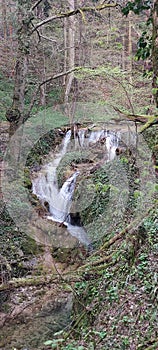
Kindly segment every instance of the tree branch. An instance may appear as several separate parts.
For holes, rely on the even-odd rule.
[[[130,232],[131,233],[138,229],[138,227],[140,227],[144,220],[150,213],[156,206],[157,208],[158,203],[157,202],[155,203],[142,214],[142,217],[137,218],[127,225],[123,230],[118,233],[108,241],[103,244],[99,249],[99,250],[96,251],[89,257],[92,258],[102,252],[104,251],[108,252],[107,251],[110,247],[112,245],[120,239],[125,235]],[[111,256],[107,256],[105,258],[109,257]],[[90,262],[92,264],[93,262],[94,261]],[[96,260],[95,265],[97,262]],[[81,269],[83,267],[82,265]]]
[[[44,0],[38,0],[32,7],[30,10],[31,12]]]
[[[148,128],[154,124],[158,124],[158,116],[156,115],[145,115],[129,114],[122,111],[118,108],[113,106],[114,110],[118,112],[118,113],[123,115],[125,119],[127,119],[134,122],[145,123],[139,131],[139,133],[141,133]]]
[[[77,14],[80,14],[86,12],[94,11],[94,12],[103,10],[107,8],[113,8],[117,6],[119,4],[115,3],[112,3],[114,4],[102,4],[95,7],[94,6],[90,7],[84,7],[78,8],[74,10],[63,13],[60,13],[58,14],[47,18],[37,24],[32,31],[32,33],[38,29],[40,27],[46,24],[55,20],[60,19],[67,17],[73,16]]]
[[[35,103],[37,96],[38,93],[41,87],[42,86],[47,83],[58,78],[63,77],[61,76],[66,76],[71,73],[79,70],[83,68],[81,67],[76,67],[76,68],[69,70],[65,72],[62,72],[58,74],[48,78],[40,83],[38,84],[37,88],[36,88],[31,101],[30,104],[29,109],[26,114],[25,117],[25,121],[29,118],[30,114],[31,111]]]

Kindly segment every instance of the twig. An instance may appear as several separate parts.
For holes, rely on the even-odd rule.
[[[146,211],[144,213],[141,218],[137,218],[134,220],[121,231],[113,237],[107,242],[104,243],[99,249],[100,250],[95,251],[91,256],[91,258],[97,255],[103,251],[104,250],[108,248],[118,240],[124,236],[127,233],[131,230],[135,230],[141,225],[143,221],[147,216],[150,212],[152,210],[156,207],[157,203],[156,203]]]
[[[158,336],[157,338],[151,339],[152,340],[145,342],[147,343],[141,344],[138,345],[138,350],[151,350],[155,348],[155,345],[158,345]],[[151,344],[148,346],[146,345]]]
[[[74,67],[76,68],[66,71],[67,72],[62,72],[56,75],[50,77],[38,84],[38,85],[34,92],[32,99],[30,103],[29,109],[26,114],[25,117],[25,121],[29,118],[31,111],[36,101],[37,95],[41,87],[42,86],[47,83],[52,81],[53,80],[54,80],[67,75],[73,72],[78,71],[83,68],[81,67]]]
[[[103,256],[105,257],[99,259],[95,261],[91,261],[88,263],[78,268],[79,271],[85,269],[85,268],[90,266],[94,267],[95,265],[95,267],[101,264],[106,262],[107,261],[108,261],[113,257],[114,253],[112,254],[107,256]]]
[[[44,0],[38,0],[32,7],[30,10],[31,12]]]

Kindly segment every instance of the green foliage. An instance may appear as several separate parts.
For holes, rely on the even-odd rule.
[[[60,339],[48,340],[43,344],[47,346],[47,345],[51,346],[52,349],[58,349],[58,346],[62,344],[61,343],[65,340],[61,338],[62,339],[58,338]]]
[[[93,194],[93,198],[91,204],[81,212],[81,217],[82,221],[85,225],[91,222],[93,222],[95,216],[97,219],[105,210],[106,206],[108,202],[109,196],[110,187],[109,186],[109,181],[106,168],[102,167],[102,168],[96,171],[91,177],[91,185],[90,183],[91,188],[86,188],[88,189],[84,190],[85,194],[85,199],[86,201],[87,191],[91,190]],[[83,195],[84,197],[84,192]]]
[[[39,139],[29,153],[27,158],[26,165],[30,167],[30,166],[40,164],[42,161],[42,156],[49,153],[55,143],[56,136],[58,136],[58,142],[62,141],[61,140],[61,137],[58,135],[57,134],[56,130],[50,130],[49,132]],[[26,185],[30,183],[29,182],[28,176],[25,176],[25,181]],[[25,171],[25,175],[27,175],[26,172],[26,168]],[[57,139],[56,142],[57,144]]]
[[[152,20],[151,15],[147,20],[145,26],[147,27],[146,28],[142,33],[137,43],[137,48],[138,46],[137,52],[135,56],[136,61],[137,60],[141,59],[145,60],[151,56],[152,37],[151,33],[150,28],[149,28],[152,23]],[[137,0],[133,1],[129,1],[122,9],[122,13],[127,16],[128,16],[129,12],[132,11],[136,14],[138,15],[142,14],[144,10],[151,10],[152,5],[152,1],[150,0]]]
[[[142,32],[141,36],[138,41],[137,46],[138,47],[137,52],[135,56],[135,57],[137,60],[141,59],[146,60],[149,56],[150,58],[151,52],[152,40],[152,36],[148,34],[148,32],[147,31],[143,31],[143,34]]]
[[[49,340],[44,343],[44,345],[49,346],[53,349],[59,349],[59,345],[60,347],[60,349],[67,350],[83,350],[86,349],[82,346],[79,346],[75,345],[75,342],[71,342],[70,344],[66,345],[62,345],[62,344],[64,341],[64,339],[60,338],[57,339]],[[58,333],[60,333],[59,331]]]
[[[48,107],[54,105],[54,104],[58,104],[62,102],[63,91],[62,87],[58,86],[55,86],[53,89],[48,92],[47,97],[47,105]]]
[[[0,75],[0,120],[6,120],[5,116],[6,110],[7,110],[10,105],[11,107],[12,100],[13,86],[13,82],[9,79],[5,78],[4,76]]]
[[[152,0],[137,0],[133,1],[128,1],[125,7],[122,8],[122,13],[127,16],[128,15],[130,11],[132,11],[136,14],[139,15],[143,10],[147,10],[151,8],[152,4]]]

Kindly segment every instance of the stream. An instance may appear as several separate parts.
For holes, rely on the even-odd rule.
[[[97,145],[102,145],[102,164],[112,161],[116,155],[116,150],[119,146],[120,132],[116,132],[104,130],[90,131],[86,129],[79,129],[73,140],[71,130],[67,131],[67,132],[60,147],[60,151],[54,155],[53,161],[43,166],[37,176],[32,179],[32,192],[36,195],[43,205],[47,204],[49,213],[47,216],[48,219],[62,224],[66,226],[69,233],[73,236],[77,238],[79,242],[87,246],[91,245],[91,241],[87,234],[86,230],[80,225],[71,220],[71,214],[70,214],[72,202],[77,180],[80,174],[80,171],[75,171],[66,179],[61,188],[59,188],[57,176],[57,169],[63,157],[69,152],[72,147],[77,151],[78,149],[83,152],[91,149],[92,153],[94,148],[99,146]]]
[[[129,146],[135,142],[135,134],[129,131],[128,127],[120,124],[118,128],[114,127],[102,129],[97,128],[92,130],[85,128],[81,128],[74,134],[69,130],[66,132],[61,144],[45,158],[45,162],[42,166],[40,170],[32,172],[32,192],[39,200],[42,206],[47,209],[45,218],[41,217],[36,229],[35,234],[35,239],[39,237],[39,231],[43,222],[51,223],[50,230],[56,230],[56,225],[58,225],[57,235],[60,233],[59,241],[66,240],[65,246],[71,248],[69,238],[65,236],[65,230],[83,246],[88,247],[94,243],[86,229],[80,221],[80,214],[73,203],[76,189],[78,190],[80,182],[83,178],[90,178],[92,173],[99,167],[105,164],[112,164],[115,159],[120,148],[125,145]],[[0,314],[0,321],[3,326],[0,341],[0,348],[4,350],[32,350],[39,349],[43,350],[43,345],[46,340],[52,339],[54,333],[63,329],[69,329],[71,322],[71,316],[73,304],[73,294],[71,290],[62,289],[60,284],[53,284],[21,287],[9,292]],[[40,234],[44,241],[49,232],[45,227]],[[66,163],[60,168],[62,161],[66,161],[67,157],[72,160],[68,170]],[[62,271],[62,264],[57,264],[57,268]],[[77,154],[79,158],[79,163],[76,157]],[[71,271],[72,266],[69,266],[69,271]],[[59,174],[62,178],[59,182]],[[52,242],[54,243],[54,234]],[[73,156],[75,160],[72,161]],[[86,199],[88,202],[88,195]]]

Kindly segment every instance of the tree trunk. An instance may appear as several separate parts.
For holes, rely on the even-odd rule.
[[[6,5],[6,1],[4,0],[1,2],[2,10],[3,26],[3,35],[5,42],[7,39],[7,14]]]
[[[156,106],[158,109],[158,0],[154,0],[153,13],[152,20],[153,18],[153,24],[152,43],[152,55],[153,73],[153,94]]]
[[[124,72],[126,68],[125,61],[125,36],[123,33],[122,40],[122,68]]]
[[[68,70],[74,69],[75,63],[75,17],[73,16],[68,19],[68,60]],[[73,72],[69,74],[67,78],[65,92],[65,105],[68,105],[69,99],[69,97],[73,81],[74,77],[74,73]],[[75,0],[69,0],[69,2],[68,0],[70,12],[71,11],[75,9]],[[73,117],[71,114],[70,116],[71,112],[70,110],[68,113],[69,114],[70,122],[72,122]]]
[[[131,13],[129,13],[128,20],[128,56],[129,60],[128,64],[129,76],[130,83],[132,83],[132,26],[131,21],[132,21],[131,17]]]
[[[11,108],[6,112],[6,117],[10,124],[10,138],[19,126],[24,122],[25,114],[25,104],[26,84],[26,80],[28,72],[28,59],[29,55],[30,37],[30,20],[31,22],[30,14],[28,14],[29,6],[30,1],[23,0],[19,0],[18,24],[17,37],[18,46],[17,53],[15,69],[14,82],[14,88],[12,104]]]
[[[68,22],[67,18],[64,18],[64,72],[66,72],[67,68],[67,61],[68,51],[67,36],[67,32]],[[65,87],[66,83],[66,76],[63,76],[63,84]]]

